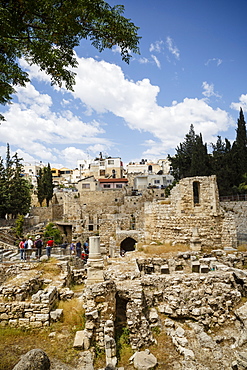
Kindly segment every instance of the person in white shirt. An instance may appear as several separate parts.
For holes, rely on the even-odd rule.
[[[27,249],[32,249],[33,245],[33,241],[31,235],[28,240],[28,245]]]

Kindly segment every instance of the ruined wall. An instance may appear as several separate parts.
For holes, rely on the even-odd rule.
[[[47,279],[42,278],[42,273],[34,269],[34,264],[30,265],[15,265],[10,266],[0,265],[0,277],[2,272],[4,276],[1,277],[2,283],[0,287],[0,325],[3,326],[23,327],[27,328],[48,326],[53,319],[52,314],[56,304],[59,300],[71,298],[74,293],[65,287],[71,282],[71,270],[68,262],[60,262],[58,265],[60,269],[60,273],[56,278],[56,282],[52,284],[48,283]]]
[[[229,202],[222,202],[220,203],[222,207],[232,218],[233,219],[236,226],[237,232],[239,234],[246,234],[247,232],[246,228],[247,214],[247,202],[245,201],[239,201],[237,202],[231,201]]]
[[[215,175],[208,177],[198,177],[182,179],[172,190],[171,195],[168,200],[160,201],[155,201],[145,204],[144,211],[145,216],[144,227],[145,241],[156,240],[166,242],[189,244],[192,236],[193,229],[197,228],[202,245],[217,248],[228,247],[232,246],[236,241],[236,225],[234,219],[231,215],[225,213],[220,205]],[[197,192],[193,191],[195,182],[197,186]]]

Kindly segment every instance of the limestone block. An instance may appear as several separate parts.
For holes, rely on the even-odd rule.
[[[206,265],[201,265],[200,268],[200,272],[203,273],[208,273],[209,271],[209,267]]]
[[[28,319],[23,318],[19,318],[19,321],[18,319],[19,326],[23,326],[28,327],[30,324],[30,320]]]
[[[8,314],[6,313],[2,313],[0,316],[0,320],[8,320],[9,318]]]
[[[155,356],[150,353],[149,350],[145,350],[145,351],[136,352],[130,359],[130,361],[133,361],[134,367],[138,370],[146,370],[154,368],[157,364],[157,360]]]
[[[168,264],[164,265],[162,265],[160,269],[161,274],[169,274],[170,272]]]
[[[13,369],[13,370],[34,369],[39,370],[46,369],[50,369],[50,361],[48,357],[44,351],[40,349],[33,349],[22,356],[21,360],[17,363]]]
[[[61,319],[63,315],[63,309],[56,309],[55,311],[51,311],[50,313],[50,317],[52,321],[57,321],[61,320]]]
[[[77,331],[75,337],[73,347],[77,349],[83,349],[88,350],[90,346],[90,340],[88,335],[87,330],[83,330],[81,331]]]
[[[32,327],[37,328],[43,327],[43,323],[40,321],[32,321],[31,323],[31,320],[29,324],[31,328]]]
[[[9,326],[14,327],[16,327],[18,324],[18,320],[16,319],[10,319],[8,323],[9,323]]]
[[[155,308],[151,308],[149,314],[149,321],[152,323],[157,323],[159,320],[159,316],[157,310]]]
[[[36,314],[35,317],[36,315],[36,320],[39,321],[43,322],[48,321],[49,321],[49,314]]]

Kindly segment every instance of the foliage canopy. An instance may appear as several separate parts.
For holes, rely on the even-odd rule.
[[[239,118],[237,122],[236,138],[232,145],[227,138],[223,142],[219,135],[216,144],[211,143],[212,149],[212,154],[207,154],[207,145],[203,143],[202,136],[195,133],[193,125],[191,125],[189,133],[185,136],[185,140],[176,148],[176,154],[169,158],[171,162],[172,172],[176,180],[186,177],[216,175],[217,177],[217,181],[220,195],[229,195],[239,193],[247,193],[247,141],[246,124],[242,109],[240,109]]]
[[[10,154],[9,146],[7,143],[7,150],[5,162],[5,166],[3,160],[0,156],[0,217],[3,218],[7,215],[11,215],[15,218],[18,214],[23,215],[28,213],[30,209],[31,201],[31,187],[29,181],[23,177],[23,166],[21,162],[23,160],[18,157],[17,153],[11,157]]]
[[[11,96],[15,91],[13,86],[24,86],[29,81],[28,74],[19,67],[18,58],[24,58],[30,65],[36,64],[51,77],[52,84],[60,86],[64,82],[67,89],[73,90],[73,85],[75,81],[75,74],[67,67],[76,67],[77,63],[74,52],[74,48],[79,45],[81,39],[89,39],[92,45],[100,51],[118,45],[120,49],[122,59],[128,63],[132,52],[139,53],[138,43],[140,38],[137,34],[138,28],[128,19],[123,16],[124,6],[120,5],[112,6],[102,0],[7,0],[0,0],[0,104],[10,103]]]

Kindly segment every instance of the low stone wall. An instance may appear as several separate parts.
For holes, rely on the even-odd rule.
[[[39,327],[48,326],[52,320],[52,311],[59,300],[71,299],[74,293],[66,287],[70,284],[73,278],[73,274],[67,261],[57,263],[61,271],[56,280],[56,284],[52,285],[51,280],[43,279],[40,272],[35,270],[33,264],[29,266],[26,263],[18,266],[13,265],[9,267],[1,266],[1,271],[9,278],[5,280],[2,278],[3,283],[0,287],[0,326],[20,326],[28,328],[31,327]],[[84,271],[82,271],[80,275],[77,271],[76,280],[83,279]],[[48,287],[42,289],[44,283]]]
[[[58,293],[56,287],[51,287],[43,291],[39,291],[34,295],[32,297],[31,301],[27,302],[26,301],[16,302],[0,302],[0,322],[1,326],[5,326],[26,327],[26,328],[33,327],[38,327],[49,326],[50,322],[50,312],[58,298]]]

